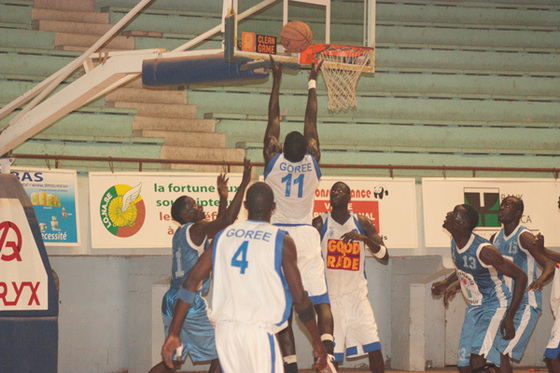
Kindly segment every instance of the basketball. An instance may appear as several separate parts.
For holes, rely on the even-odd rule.
[[[295,53],[301,52],[305,50],[311,45],[312,41],[312,34],[311,30],[307,24],[303,22],[299,21],[291,21],[286,24],[281,30],[280,39],[281,43],[287,51]]]

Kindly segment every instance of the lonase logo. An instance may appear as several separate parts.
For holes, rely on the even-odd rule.
[[[100,217],[105,228],[112,234],[118,237],[129,237],[137,233],[141,228],[145,219],[145,203],[140,195],[141,187],[141,183],[133,187],[123,184],[117,184],[108,189],[103,195],[100,206]]]

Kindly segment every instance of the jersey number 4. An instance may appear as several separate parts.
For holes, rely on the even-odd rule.
[[[298,186],[298,191],[297,196],[298,198],[302,198],[303,190],[304,178],[305,174],[302,174],[293,180],[293,184],[292,181],[292,174],[287,174],[286,176],[281,179],[282,183],[286,183],[285,196],[290,198],[291,194],[292,184]]]
[[[231,261],[231,265],[234,267],[239,267],[240,269],[241,274],[244,274],[246,269],[248,266],[247,255],[247,251],[249,243],[248,241],[244,241],[234,254]]]

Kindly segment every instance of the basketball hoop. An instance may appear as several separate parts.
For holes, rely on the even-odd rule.
[[[334,112],[344,111],[357,106],[356,95],[356,87],[360,74],[364,71],[373,72],[374,52],[374,48],[321,44],[315,44],[302,53],[307,55],[301,58],[301,63],[310,63],[316,61],[324,61],[321,69],[327,86],[328,100],[328,110]]]

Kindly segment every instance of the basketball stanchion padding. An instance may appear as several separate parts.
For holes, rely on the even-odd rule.
[[[22,185],[14,174],[0,174],[0,372],[29,372],[56,373],[58,365],[58,307],[59,297],[58,293],[33,206]]]
[[[215,55],[201,55],[177,58],[145,60],[142,67],[142,81],[144,85],[154,87],[181,85],[223,84],[261,80],[268,77],[268,71],[262,70],[242,70],[240,63],[229,62],[225,61],[223,54],[217,54]]]
[[[282,29],[280,36],[281,43],[287,51],[295,53],[299,53],[307,49],[311,45],[313,36],[311,30],[307,24],[303,22],[299,21],[293,21],[286,23]]]

